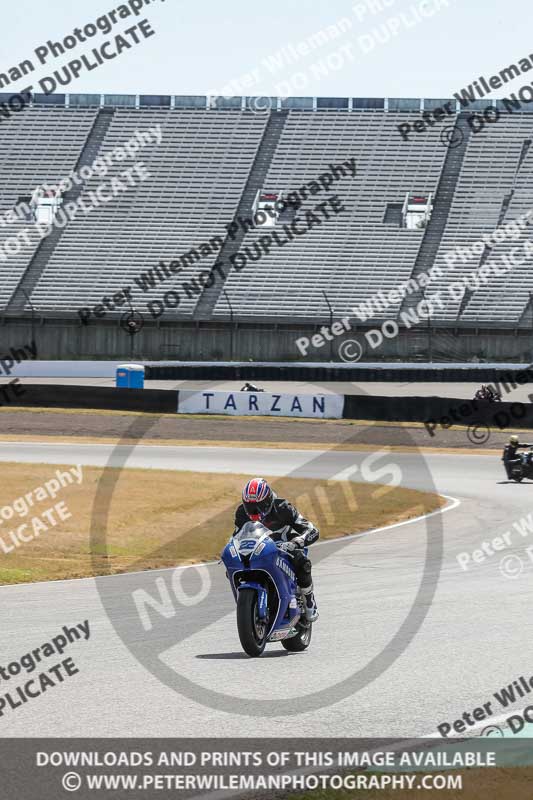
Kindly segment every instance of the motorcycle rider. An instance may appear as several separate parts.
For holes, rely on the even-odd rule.
[[[483,384],[480,389],[476,391],[474,399],[477,400],[481,400],[491,402],[497,402],[501,400],[500,395],[489,385]]]
[[[501,401],[501,397],[499,393],[498,393],[489,385],[486,386],[486,391],[487,399],[491,402],[497,402]]]
[[[258,521],[271,531],[271,537],[291,557],[299,588],[305,600],[305,611],[307,620],[312,623],[319,617],[314,595],[311,571],[312,567],[310,559],[303,553],[303,548],[307,547],[318,540],[320,531],[300,514],[286,499],[278,498],[264,479],[259,477],[249,480],[242,492],[242,504],[238,506],[235,515],[235,533],[249,521]]]
[[[531,448],[533,445],[528,443],[520,443],[518,435],[510,435],[509,443],[504,446],[504,448],[502,457],[508,478],[512,478],[512,469],[515,464],[520,464],[522,460],[520,454],[516,455],[519,448]],[[531,458],[529,457],[528,461],[531,462]]]
[[[487,389],[486,385],[483,384],[476,392],[474,398],[476,400],[487,400]]]
[[[242,392],[264,392],[264,389],[262,389],[251,383],[247,382],[246,382],[242,388],[239,390]]]

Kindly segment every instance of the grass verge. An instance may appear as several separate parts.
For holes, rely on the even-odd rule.
[[[66,473],[76,468],[36,464],[3,464],[2,497],[0,504],[0,583],[5,584],[84,577],[166,567],[216,559],[233,528],[233,516],[243,485],[249,476],[139,469],[107,470],[97,467],[83,467],[81,483],[68,483],[55,497],[36,495],[36,489],[57,476],[57,472]],[[409,519],[439,508],[446,501],[434,494],[373,484],[291,478],[273,478],[272,482],[277,493],[291,499],[304,514],[319,524],[322,538],[333,538]],[[105,482],[116,482],[107,518],[104,509],[97,509],[94,516],[97,544],[91,548],[91,520],[96,491],[105,471]],[[23,536],[30,541],[21,542],[17,532],[24,523]],[[56,503],[62,503],[63,520],[59,519]],[[10,519],[7,507],[15,509]]]

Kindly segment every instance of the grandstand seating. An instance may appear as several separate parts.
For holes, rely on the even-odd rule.
[[[33,301],[38,308],[68,310],[100,302],[102,296],[132,285],[135,277],[162,261],[169,262],[216,235],[225,236],[225,225],[233,218],[267,120],[267,116],[236,112],[133,110],[118,109],[102,145],[103,154],[133,137],[136,130],[143,131],[160,124],[164,133],[161,145],[146,145],[135,158],[145,164],[152,178],[86,215],[77,216],[66,229],[32,296]],[[179,274],[179,284],[195,276],[201,269],[208,270],[216,258],[215,253]],[[143,300],[156,300],[174,286],[172,281],[144,295]],[[198,296],[183,297],[179,312],[192,311]],[[107,180],[132,164],[134,159],[114,163]],[[97,187],[102,179],[95,176],[87,182],[86,192]]]
[[[136,131],[162,125],[163,143],[145,146],[136,159],[144,162],[151,178],[87,215],[78,215],[36,259],[37,237],[17,255],[0,262],[0,307],[14,313],[24,306],[12,302],[17,285],[30,287],[32,308],[44,314],[75,313],[79,307],[99,304],[101,298],[131,285],[135,306],[159,299],[170,289],[176,289],[182,298],[178,308],[166,310],[164,318],[227,319],[230,311],[235,319],[327,320],[329,300],[336,316],[351,316],[353,307],[380,290],[391,290],[420,270],[424,231],[399,228],[394,210],[409,191],[435,194],[446,171],[448,149],[441,144],[442,129],[453,122],[450,118],[403,142],[395,126],[414,117],[414,111],[360,111],[287,109],[279,127],[267,124],[273,117],[245,109],[115,107],[96,145],[101,155],[124,143]],[[444,279],[433,281],[426,294],[439,290],[446,306],[435,311],[437,322],[487,326],[524,324],[533,291],[533,271],[529,262],[461,299],[453,299],[445,290],[450,281],[458,281],[481,264],[490,265],[517,244],[513,241],[503,242],[467,264],[447,268],[444,255],[457,245],[466,246],[533,207],[532,115],[526,114],[502,115],[501,121],[470,137],[448,187],[437,238],[434,224],[431,257],[446,272]],[[218,255],[214,252],[145,294],[134,281],[162,261],[168,263],[215,237],[226,238],[226,226],[255,192],[259,177],[269,191],[298,189],[329,168],[355,157],[358,176],[341,179],[327,194],[338,194],[346,210],[304,236],[229,275],[222,292],[214,292],[200,304],[198,294],[188,294],[180,287],[214,265]],[[57,182],[75,168],[83,152],[91,154],[91,134],[103,109],[34,106],[0,124],[0,213],[14,206],[19,197],[28,197],[39,182]],[[249,231],[239,245],[245,254],[266,231]],[[18,222],[0,229],[0,245],[28,224]],[[110,177],[131,165],[134,158],[112,165]],[[95,189],[102,180],[96,176],[86,183],[82,196]],[[304,202],[304,212],[326,198],[323,193]],[[400,310],[400,303],[383,311],[382,318],[393,318]]]
[[[479,267],[482,262],[489,265],[518,243],[510,240],[496,246],[487,259],[483,253],[463,264],[459,259],[451,269],[447,266],[444,256],[458,246],[467,247],[499,226],[533,208],[532,173],[533,164],[530,150],[524,161],[520,163],[525,141],[533,135],[533,121],[529,114],[512,116],[506,115],[497,123],[470,137],[447,223],[435,261],[444,271],[444,278],[432,282],[428,288],[428,294],[440,290],[444,308],[436,309],[435,318],[449,321],[461,319],[467,321],[485,323],[493,320],[518,323],[533,289],[533,261],[503,277],[492,279],[462,303],[458,296],[447,291],[446,287],[452,282],[457,282]],[[507,208],[506,198],[512,193],[512,198]]]
[[[403,203],[406,191],[435,192],[446,151],[440,142],[438,126],[410,142],[401,142],[396,126],[409,115],[398,113],[374,113],[356,112],[349,114],[331,112],[323,115],[291,114],[274,157],[267,179],[267,186],[291,191],[318,177],[331,164],[339,164],[354,157],[358,166],[355,181],[348,177],[335,184],[328,194],[311,197],[304,203],[304,210],[312,208],[331,194],[338,194],[347,210],[286,247],[274,250],[259,262],[248,264],[242,272],[231,274],[225,285],[237,314],[245,316],[275,314],[287,317],[326,317],[327,311],[323,290],[327,292],[336,314],[349,314],[354,305],[380,289],[388,290],[410,277],[424,233],[384,224],[387,203]],[[262,233],[253,231],[245,238],[244,247],[252,245]],[[221,297],[214,313],[227,315],[227,307]]]
[[[518,323],[530,302],[533,289],[533,259],[530,255],[523,264],[512,269],[507,275],[499,277],[495,276],[485,285],[473,294],[462,315],[465,321],[477,320],[490,323],[507,322]],[[516,176],[512,182],[512,196],[503,222],[515,219],[528,212],[533,210],[533,154],[530,147],[521,164],[517,167]],[[500,263],[501,255],[508,255],[512,249],[531,237],[531,227],[523,232],[519,240],[509,239],[495,246],[485,262],[488,266]],[[522,124],[513,123],[514,140],[519,137],[520,143],[533,135],[533,124],[527,120],[521,120]],[[518,148],[513,140],[508,152],[516,155]],[[506,124],[506,128],[511,128],[510,119]]]
[[[81,150],[95,119],[96,110],[84,110],[73,112],[58,108],[32,108],[3,121],[0,127],[0,214],[14,207],[20,197],[29,197],[41,182],[54,183],[67,176],[75,166]],[[25,245],[18,254],[10,256],[5,262],[0,261],[0,308],[7,303],[30,261],[40,240],[34,231],[30,237],[36,241],[33,246]],[[28,226],[23,222],[18,222],[0,228],[0,248],[7,239]]]

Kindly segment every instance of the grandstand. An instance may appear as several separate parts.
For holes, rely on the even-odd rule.
[[[41,182],[56,183],[74,169],[94,122],[97,110],[80,109],[75,114],[65,109],[35,107],[14,115],[0,126],[0,213],[4,213],[15,206],[21,197],[28,199]],[[20,253],[11,255],[6,262],[0,262],[2,280],[0,284],[0,307],[8,304],[34,255],[39,239],[35,234],[31,245],[25,245]],[[0,229],[0,246],[18,231],[29,226],[21,221]]]
[[[423,237],[422,233],[384,222],[387,204],[401,204],[407,191],[413,188],[427,192],[435,190],[444,164],[445,150],[440,143],[438,128],[431,131],[427,138],[399,145],[396,126],[405,115],[393,113],[330,112],[326,114],[293,114],[289,116],[267,176],[268,186],[299,187],[314,179],[330,164],[338,164],[353,155],[357,164],[357,178],[341,180],[333,190],[342,198],[346,211],[326,224],[256,263],[247,265],[248,274],[232,272],[225,285],[236,313],[240,317],[262,316],[275,309],[277,317],[310,319],[324,316],[324,289],[339,316],[349,315],[354,305],[380,289],[389,290],[410,277]],[[259,229],[245,236],[243,247],[250,246],[263,234]],[[213,313],[227,315],[227,307],[221,296]],[[311,197],[303,203],[302,213],[316,206],[316,199]]]
[[[0,305],[5,326],[19,326],[30,319],[51,332],[53,320],[64,331],[80,326],[79,307],[96,307],[102,299],[130,286],[130,306],[141,313],[151,331],[145,342],[151,357],[159,357],[174,340],[170,331],[211,331],[199,350],[192,345],[177,351],[185,357],[234,356],[234,332],[255,326],[286,331],[271,348],[272,356],[287,357],[292,327],[313,326],[352,314],[352,308],[380,290],[386,292],[437,265],[444,273],[425,289],[392,303],[372,320],[397,319],[431,292],[440,291],[444,299],[427,328],[467,342],[464,358],[477,352],[474,340],[480,329],[506,339],[498,348],[505,353],[513,335],[521,340],[513,351],[526,356],[532,323],[533,270],[529,261],[461,297],[448,295],[445,288],[480,266],[493,264],[529,235],[488,247],[474,259],[448,267],[445,257],[455,246],[468,244],[533,208],[531,140],[533,119],[528,113],[502,114],[500,121],[472,135],[464,110],[404,142],[396,127],[444,100],[309,98],[276,99],[145,96],[56,95],[35,97],[30,107],[0,124],[0,214],[29,198],[40,183],[53,184],[124,143],[137,131],[161,125],[162,142],[146,144],[138,156],[150,173],[149,179],[87,215],[80,215],[40,240],[31,219],[0,227],[0,248],[19,231],[29,229],[28,239],[19,252],[0,260]],[[352,157],[357,162],[357,176],[341,178],[325,195],[307,197],[298,211],[289,208],[281,214],[277,228],[289,223],[334,193],[339,195],[345,211],[306,234],[237,270],[228,268],[232,255],[257,252],[264,229],[240,227],[237,236],[228,236],[227,226],[236,218],[251,219],[258,191],[291,192]],[[103,356],[126,348],[115,332],[124,307],[91,320],[88,327],[109,327],[110,333],[84,345]],[[432,214],[421,228],[403,226],[401,208],[409,192],[432,198]],[[180,259],[181,270],[144,293],[139,286],[150,269]],[[103,180],[96,175],[64,193],[64,203],[89,196]],[[462,132],[458,147],[447,142],[444,134],[452,123]],[[107,181],[135,162],[130,158],[111,166]],[[422,332],[416,327],[399,356],[414,347]],[[203,242],[218,242],[209,254],[197,255]],[[166,310],[156,318],[148,309],[155,300]],[[169,290],[179,296],[179,304],[165,305]],[[69,349],[67,333],[61,333],[59,347]],[[216,264],[225,266],[224,272],[211,273]],[[471,110],[487,105],[476,100]]]

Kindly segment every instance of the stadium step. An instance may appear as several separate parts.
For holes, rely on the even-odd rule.
[[[267,123],[235,215],[236,221],[239,217],[250,220],[253,216],[253,206],[258,190],[265,189],[265,181],[280,139],[288,117],[288,111],[272,111]],[[212,286],[205,288],[198,301],[194,314],[193,319],[209,319],[224,288],[225,281],[218,273]],[[216,262],[221,265],[226,276],[231,268],[229,259],[241,249],[246,233],[245,226],[239,226],[238,231],[233,239],[227,235]],[[279,187],[267,187],[275,189]]]
[[[68,224],[61,228],[53,227],[49,235],[40,241],[6,308],[8,312],[24,311],[38,282],[57,246]],[[76,164],[74,171],[78,173],[85,166],[91,165],[99,154],[104,139],[113,119],[115,110],[111,107],[99,110]],[[85,182],[74,185],[63,197],[63,205],[77,201],[85,189]]]
[[[456,147],[448,147],[437,189],[435,196],[432,214],[424,233],[411,276],[415,280],[422,272],[427,273],[434,264],[443,234],[446,226],[470,136],[471,130],[467,123],[466,116],[460,113],[456,121],[456,126],[462,133],[461,143]],[[420,301],[424,299],[424,290],[421,289],[405,296],[399,314],[417,306]]]

